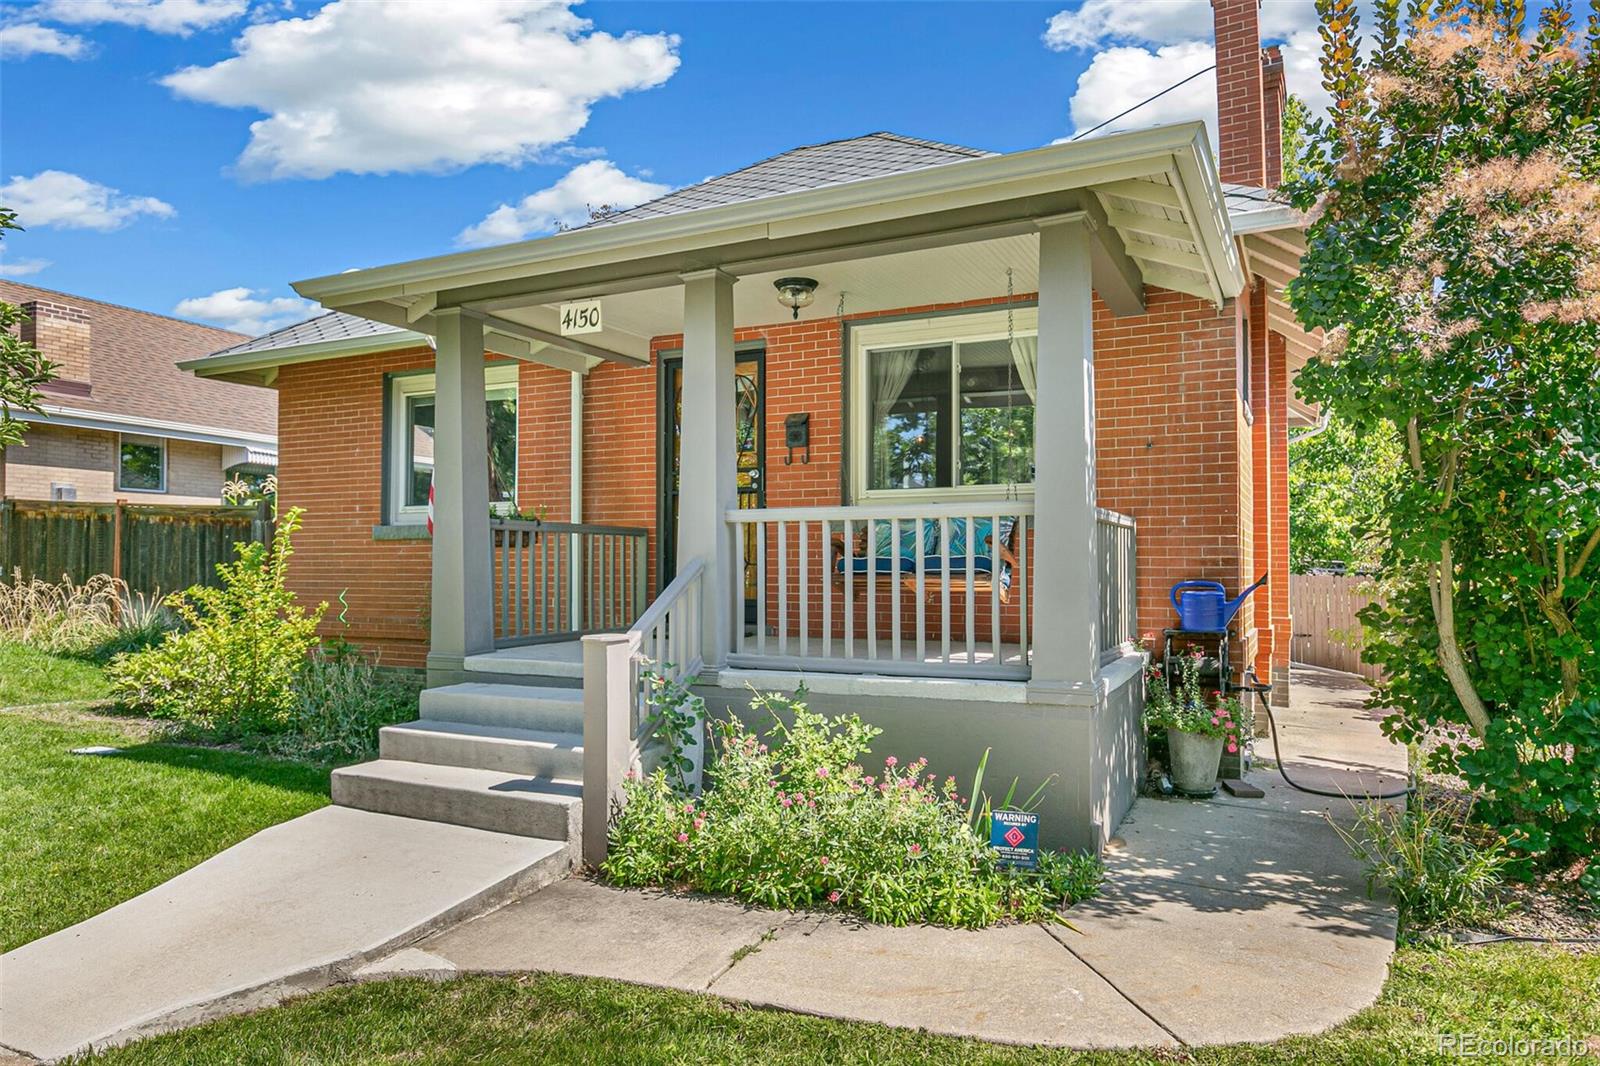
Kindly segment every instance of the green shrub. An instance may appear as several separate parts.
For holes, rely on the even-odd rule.
[[[167,601],[187,626],[154,648],[114,659],[108,670],[114,694],[125,705],[151,715],[205,728],[225,737],[283,731],[292,718],[296,702],[295,683],[316,640],[315,631],[327,604],[307,612],[284,585],[293,534],[300,524],[297,508],[280,517],[271,547],[257,543],[236,543],[237,560],[217,566],[221,587],[195,586]]]
[[[1376,800],[1357,805],[1357,821],[1352,833],[1330,820],[1355,857],[1365,865],[1369,891],[1381,883],[1391,891],[1399,910],[1402,928],[1409,931],[1445,926],[1469,926],[1495,914],[1494,895],[1509,859],[1502,838],[1489,836],[1473,837],[1470,832],[1470,806],[1442,799],[1429,792],[1418,792],[1404,809]]]
[[[406,677],[387,671],[357,655],[317,652],[305,662],[294,683],[294,704],[282,731],[246,740],[245,747],[308,762],[340,764],[358,762],[376,755],[378,730],[387,725],[417,718],[419,685]]]
[[[866,774],[859,761],[878,732],[853,715],[829,719],[806,709],[802,694],[796,701],[774,694],[757,695],[751,706],[771,712],[776,723],[763,740],[733,720],[714,724],[715,762],[709,772],[713,786],[696,800],[674,790],[664,772],[624,782],[625,802],[614,820],[604,872],[618,884],[679,886],[731,896],[776,908],[837,907],[892,926],[919,922],[977,928],[1005,919],[1028,921],[1056,916],[1056,909],[1092,893],[1100,878],[1099,860],[1089,855],[1043,854],[1036,873],[1004,868],[973,826],[968,807],[957,797],[954,777],[938,784],[920,759],[903,766],[890,755],[879,774]]]

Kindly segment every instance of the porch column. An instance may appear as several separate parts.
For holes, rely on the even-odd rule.
[[[459,670],[464,656],[492,650],[492,574],[489,547],[489,504],[486,453],[487,441],[483,331],[481,321],[454,308],[435,311],[437,326],[434,464],[430,669]]]
[[[706,564],[706,595],[702,613],[701,654],[706,668],[722,667],[729,646],[735,571],[732,544],[724,513],[737,506],[735,420],[733,276],[714,269],[684,274],[684,319],[680,473],[677,560],[679,570],[699,556]]]
[[[1032,691],[1046,702],[1092,703],[1099,669],[1099,577],[1097,567],[1091,260],[1089,222],[1081,212],[1039,220],[1040,250],[1036,410],[1044,414],[1035,424],[1033,589]]]

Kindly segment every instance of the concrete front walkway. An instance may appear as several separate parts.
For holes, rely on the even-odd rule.
[[[46,1060],[278,1001],[346,979],[353,968],[406,942],[538,888],[571,869],[566,844],[335,807],[328,807],[264,830],[160,886],[93,918],[0,955],[0,1046]]]
[[[1168,1046],[1265,1040],[1328,1028],[1372,1002],[1382,986],[1395,932],[1395,913],[1384,901],[1368,899],[1359,869],[1322,814],[1349,818],[1349,803],[1297,794],[1266,770],[1251,777],[1267,794],[1263,800],[1139,800],[1107,857],[1108,880],[1101,897],[1069,912],[1077,930],[1022,925],[970,932],[924,927],[893,929],[826,915],[777,913],[723,901],[621,890],[576,878],[429,938],[358,973],[363,978],[422,973],[550,971],[654,984],[803,1012],[1007,1042],[1082,1047]],[[1404,754],[1384,741],[1343,674],[1297,670],[1293,706],[1278,715],[1291,771],[1354,790],[1383,772],[1397,782]],[[1341,774],[1332,764],[1352,757],[1361,774]]]

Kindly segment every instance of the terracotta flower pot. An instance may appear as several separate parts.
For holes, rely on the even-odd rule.
[[[1225,741],[1222,736],[1205,736],[1171,728],[1167,730],[1171,781],[1176,791],[1193,796],[1207,796],[1215,794],[1220,763]]]

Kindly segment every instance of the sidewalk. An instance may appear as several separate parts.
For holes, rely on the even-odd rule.
[[[1395,913],[1384,901],[1368,900],[1360,871],[1321,813],[1347,816],[1348,804],[1295,793],[1271,770],[1250,777],[1268,795],[1257,801],[1220,796],[1210,802],[1140,799],[1121,829],[1120,843],[1107,854],[1108,878],[1102,896],[1068,913],[1077,929],[1014,926],[971,932],[923,927],[893,929],[825,915],[775,913],[724,901],[622,890],[575,878],[445,932],[357,972],[364,979],[412,973],[555,971],[700,991],[759,1005],[1003,1042],[1092,1048],[1262,1041],[1325,1029],[1371,1003],[1382,987],[1395,933]],[[1404,753],[1383,740],[1344,674],[1297,669],[1293,706],[1278,716],[1292,774],[1354,790],[1384,774],[1397,781]],[[1344,773],[1334,766],[1348,756],[1360,772]]]

